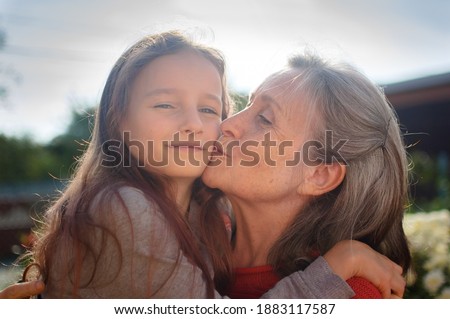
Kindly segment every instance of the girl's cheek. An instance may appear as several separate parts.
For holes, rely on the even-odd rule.
[[[219,137],[221,133],[220,125],[221,121],[217,121],[217,122],[211,124],[208,128],[208,130],[210,134],[212,139],[217,140]]]

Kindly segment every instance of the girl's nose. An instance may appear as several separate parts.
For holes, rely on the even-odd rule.
[[[200,114],[196,111],[189,111],[191,112],[186,112],[182,115],[183,117],[182,124],[180,128],[181,133],[182,132],[189,133],[199,133],[203,131],[203,123],[200,117]]]

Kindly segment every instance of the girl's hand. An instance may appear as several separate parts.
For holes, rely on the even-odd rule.
[[[406,282],[402,275],[403,271],[402,267],[393,262],[385,256],[377,252],[362,242],[351,240],[346,240],[338,243],[323,256],[326,260],[333,271],[344,280],[348,280],[352,277],[361,277],[369,281],[379,289],[384,298],[402,298],[405,290]]]
[[[35,295],[42,293],[45,287],[44,283],[41,281],[30,281],[32,282],[27,282],[14,284],[9,286],[0,292],[0,299],[11,299],[28,298]]]

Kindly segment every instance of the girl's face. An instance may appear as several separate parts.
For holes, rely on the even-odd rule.
[[[246,108],[223,122],[221,128],[223,134],[218,143],[223,149],[223,154],[215,154],[202,177],[204,181],[208,186],[221,189],[228,196],[232,195],[243,199],[263,202],[267,201],[286,200],[298,197],[297,188],[302,182],[304,164],[301,149],[308,137],[309,117],[302,102],[303,96],[299,93],[294,93],[294,75],[288,72],[270,77],[253,93]]]
[[[201,175],[208,162],[213,143],[218,137],[220,131],[219,126],[221,121],[222,103],[222,91],[221,78],[215,66],[207,59],[191,51],[183,51],[178,53],[159,57],[144,67],[133,83],[127,108],[127,113],[121,124],[124,141],[128,146],[131,153],[145,169],[174,178],[196,178]]]

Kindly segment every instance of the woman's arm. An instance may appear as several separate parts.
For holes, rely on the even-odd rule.
[[[294,273],[278,282],[276,286],[263,296],[263,298],[318,298],[327,299],[350,298],[355,296],[354,292],[346,281],[353,282],[356,278],[359,284],[364,283],[364,281],[354,277],[359,277],[368,281],[372,284],[380,291],[383,298],[402,298],[406,284],[405,280],[402,276],[402,268],[390,260],[385,256],[375,251],[367,245],[357,241],[345,240],[337,244],[322,257],[319,257],[304,270]]]
[[[402,275],[403,271],[402,267],[393,262],[385,256],[377,252],[362,242],[351,240],[346,240],[338,243],[328,252],[323,256],[333,271],[343,279],[347,280],[353,277],[362,277],[372,283],[381,293],[384,298],[402,298],[405,290],[406,282]]]
[[[354,296],[354,292],[346,282],[331,269],[326,260],[322,257],[318,257],[315,261],[308,266],[305,270],[296,272],[282,279],[270,290],[261,297],[263,298],[280,299],[288,299],[292,298],[305,299],[348,299]]]

